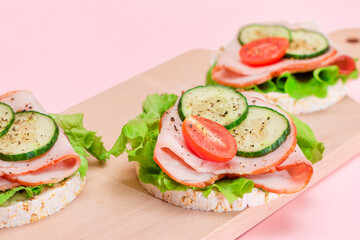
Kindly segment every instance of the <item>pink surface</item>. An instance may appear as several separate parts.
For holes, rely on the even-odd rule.
[[[59,112],[85,99],[185,51],[197,48],[217,49],[221,44],[232,38],[239,25],[259,21],[287,20],[293,22],[307,20],[316,20],[324,32],[330,32],[340,28],[359,27],[358,14],[354,9],[360,7],[358,2],[348,0],[336,1],[325,1],[303,0],[296,3],[292,1],[194,1],[184,0],[176,4],[172,1],[37,1],[1,1],[0,6],[0,77],[2,85],[1,92],[17,89],[31,89],[49,112]],[[247,233],[242,239],[337,239],[341,237],[348,239],[359,237],[360,205],[357,200],[360,196],[358,189],[354,185],[360,181],[357,171],[360,167],[360,158],[358,157]],[[352,83],[351,95],[355,97],[360,90],[360,81]]]

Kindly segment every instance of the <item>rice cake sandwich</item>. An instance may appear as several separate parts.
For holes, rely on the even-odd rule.
[[[83,114],[66,115],[54,114],[49,115],[42,107],[30,91],[13,91],[0,96],[0,228],[19,226],[42,219],[62,209],[77,197],[84,187],[88,165],[86,157],[89,153],[103,163],[109,157],[109,153],[104,149],[101,138],[96,136],[96,132],[86,130],[83,126]]]
[[[354,59],[342,53],[324,34],[320,32],[316,24],[310,22],[301,24],[280,23],[250,24],[242,27],[234,39],[220,50],[213,58],[207,76],[207,85],[226,85],[246,91],[254,91],[263,93],[266,99],[293,114],[308,113],[324,109],[341,100],[346,94],[346,84],[349,79],[356,79],[358,75]]]
[[[143,112],[124,126],[121,135],[123,148],[128,154],[129,161],[135,162],[136,173],[143,187],[151,194],[173,205],[189,209],[220,212],[231,211],[241,211],[246,208],[267,203],[283,194],[290,194],[303,190],[311,179],[313,172],[312,164],[322,159],[324,145],[317,141],[309,126],[280,108],[270,103],[257,94],[245,92],[241,93],[232,88],[224,86],[198,86],[183,93],[180,98],[173,94],[149,95],[143,105]]]

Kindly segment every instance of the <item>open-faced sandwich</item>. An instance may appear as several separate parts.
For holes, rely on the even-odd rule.
[[[209,211],[242,211],[248,206],[255,206],[267,203],[282,194],[290,194],[302,190],[309,182],[313,173],[312,164],[322,159],[324,145],[316,140],[315,136],[309,126],[280,108],[263,99],[261,94],[246,92],[242,93],[232,88],[224,86],[198,86],[183,93],[180,99],[175,94],[149,95],[143,105],[143,112],[124,126],[120,136],[122,147],[128,154],[129,161],[136,161],[136,172],[141,183],[148,192],[169,203],[181,207]]]
[[[83,126],[83,114],[67,115],[47,114],[30,91],[13,91],[0,96],[0,228],[18,226],[42,219],[62,209],[78,196],[84,186],[86,173],[88,166],[86,157],[89,153],[100,161],[105,161],[112,152],[106,152],[100,137],[96,136],[96,132],[86,130]]]
[[[242,27],[234,39],[217,53],[212,61],[212,65],[207,75],[207,84],[214,85],[221,84],[248,91],[254,91],[263,93],[265,98],[274,104],[279,105],[287,111],[294,114],[314,112],[328,107],[340,100],[346,95],[346,83],[348,79],[356,79],[358,75],[354,59],[342,53],[325,35],[320,32],[315,24],[308,23],[298,24],[279,23],[275,24],[251,24]]]

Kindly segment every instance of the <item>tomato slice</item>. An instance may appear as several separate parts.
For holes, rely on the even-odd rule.
[[[288,39],[277,37],[272,37],[270,38],[266,38],[255,40],[246,44],[242,46],[239,52],[240,57],[242,61],[246,64],[253,66],[257,66],[268,65],[280,61],[284,56],[289,45]]]
[[[339,68],[339,73],[347,75],[354,71],[356,69],[356,65],[354,59],[350,57],[345,55],[342,55],[338,57],[330,64],[333,65],[337,65]]]
[[[184,120],[182,127],[182,132],[186,143],[189,148],[196,154],[200,157],[205,160],[217,162],[223,162],[231,160],[235,156],[237,152],[237,147],[235,139],[227,129],[221,125],[211,120],[198,116],[190,116]]]

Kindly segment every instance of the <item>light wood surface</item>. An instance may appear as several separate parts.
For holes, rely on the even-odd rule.
[[[352,57],[356,58],[360,58],[360,29],[358,28],[350,28],[348,29],[341,29],[333,32],[329,34],[330,39],[338,46],[339,46],[341,50]],[[357,67],[360,68],[360,61],[357,61]]]
[[[249,208],[241,213],[215,213],[186,210],[168,204],[151,196],[142,189],[136,177],[132,164],[127,162],[127,156],[123,155],[115,159],[110,159],[106,165],[99,165],[94,159],[90,159],[90,166],[86,185],[83,191],[77,199],[62,211],[41,221],[30,224],[22,227],[0,230],[1,239],[69,239],[222,239],[234,239],[295,198],[298,194],[285,196],[266,205],[254,208]],[[211,51],[207,50],[193,50],[177,57],[85,101],[69,109],[65,113],[72,113],[81,112],[85,113],[85,127],[98,131],[109,148],[120,132],[122,126],[129,120],[141,112],[141,104],[147,94],[154,93],[177,93],[204,82],[206,72],[208,68]],[[317,113],[301,116],[301,118],[311,126],[320,141],[326,144],[325,160],[315,165],[315,173],[309,187],[313,185],[355,155],[360,152],[360,105],[350,99],[346,98],[334,106]]]

